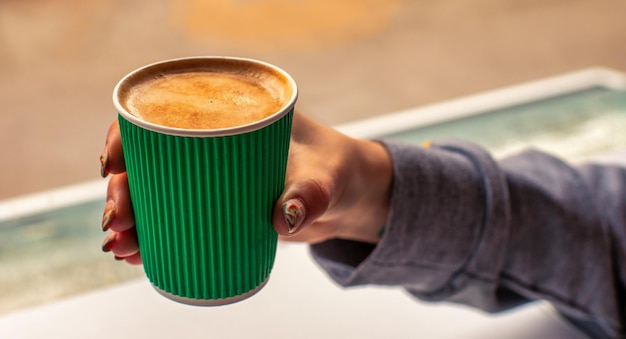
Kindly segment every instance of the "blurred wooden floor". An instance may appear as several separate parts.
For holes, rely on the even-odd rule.
[[[593,66],[603,66],[626,71],[626,2],[618,0],[479,0],[450,2],[436,1],[364,0],[250,0],[138,1],[2,0],[0,6],[0,199],[99,178],[99,158],[107,125],[116,117],[111,102],[111,91],[118,79],[136,67],[162,59],[192,55],[234,55],[258,58],[281,66],[295,77],[301,91],[298,108],[325,124],[335,124],[462,96]]]

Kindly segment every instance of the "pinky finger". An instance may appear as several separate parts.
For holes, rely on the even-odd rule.
[[[115,256],[115,258],[116,260],[125,261],[129,264],[134,265],[141,265],[142,263],[141,257],[139,252],[137,252],[133,254],[125,257]]]

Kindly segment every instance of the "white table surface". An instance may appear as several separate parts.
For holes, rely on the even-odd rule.
[[[551,307],[544,303],[535,303],[495,316],[486,314],[466,307],[447,304],[427,304],[416,300],[399,290],[370,287],[345,290],[334,284],[313,262],[305,245],[280,244],[274,270],[267,286],[255,296],[237,304],[213,308],[204,308],[178,304],[162,297],[154,291],[146,279],[142,279],[45,305],[0,316],[0,338],[89,338],[93,339],[130,338],[424,338],[445,339],[450,338],[569,339],[584,338],[556,315]]]

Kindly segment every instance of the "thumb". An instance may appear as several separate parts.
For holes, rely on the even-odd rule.
[[[280,235],[288,236],[293,235],[302,230],[326,213],[330,205],[332,193],[330,181],[324,181],[314,178],[298,181],[293,181],[287,184],[283,193],[279,198],[275,206],[273,213],[273,226]]]

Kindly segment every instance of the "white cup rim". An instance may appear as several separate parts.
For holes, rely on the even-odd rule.
[[[247,133],[261,129],[279,120],[290,112],[293,108],[297,99],[298,93],[298,89],[294,80],[286,71],[272,64],[254,59],[248,58],[224,56],[195,56],[191,57],[176,58],[160,61],[143,66],[129,73],[120,80],[114,88],[112,97],[114,105],[120,115],[125,119],[133,124],[148,130],[169,135],[188,137],[214,137],[235,135]],[[228,60],[256,64],[270,69],[282,75],[287,80],[288,84],[292,89],[292,92],[286,103],[276,112],[265,118],[248,124],[225,128],[209,129],[188,129],[165,126],[149,122],[139,118],[129,112],[120,101],[120,92],[123,85],[132,78],[155,67],[187,61],[214,61],[217,60]]]

